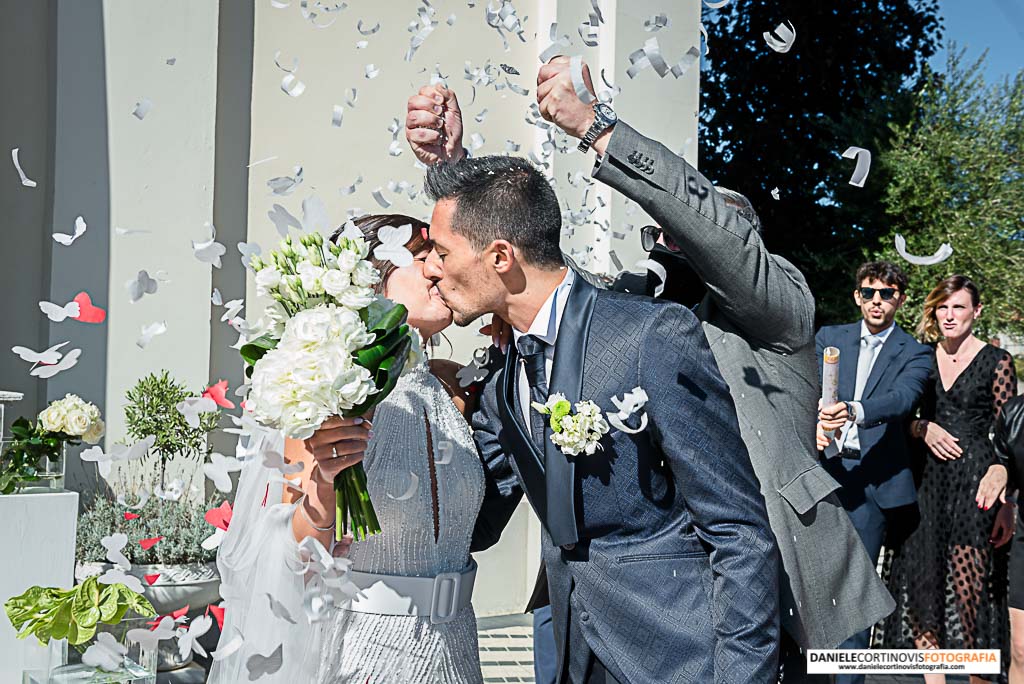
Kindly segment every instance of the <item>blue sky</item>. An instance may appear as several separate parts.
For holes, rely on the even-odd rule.
[[[991,83],[1013,75],[1024,66],[1024,0],[941,0],[941,10],[944,20],[943,48],[930,60],[934,69],[944,70],[946,54],[944,46],[947,41],[954,40],[959,46],[968,48],[966,56],[969,63],[978,57],[985,49],[989,50],[985,72],[986,79]]]

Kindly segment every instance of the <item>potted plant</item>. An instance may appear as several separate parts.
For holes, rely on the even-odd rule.
[[[20,640],[34,635],[41,645],[49,647],[50,661],[43,671],[28,671],[24,673],[28,681],[48,682],[58,678],[62,681],[117,682],[136,681],[141,677],[150,677],[156,673],[156,652],[146,619],[157,616],[153,606],[142,596],[121,583],[102,584],[94,576],[70,589],[36,586],[4,602],[4,609]]]
[[[129,540],[122,553],[132,565],[128,573],[142,580],[145,595],[160,615],[169,615],[186,607],[193,616],[204,612],[209,604],[219,601],[219,576],[215,562],[216,548],[204,548],[203,543],[215,530],[204,518],[208,509],[217,506],[221,501],[205,501],[193,483],[198,467],[186,483],[179,479],[168,482],[168,467],[173,459],[182,457],[199,462],[209,453],[207,437],[218,425],[220,413],[213,411],[188,416],[178,407],[197,396],[164,371],[144,377],[126,395],[125,419],[127,435],[134,440],[152,439],[152,447],[144,460],[126,463],[112,484],[112,494],[98,495],[79,517],[79,531],[76,543],[76,576],[80,579],[100,574],[112,568],[101,540],[116,533],[126,534]],[[182,659],[174,648],[160,648],[160,671],[183,667],[191,661],[191,653]]]
[[[3,441],[0,451],[0,495],[34,490],[61,491],[63,487],[66,447],[79,445],[84,441],[90,444],[97,444],[104,434],[105,427],[98,408],[73,394],[67,394],[64,398],[51,403],[34,422],[22,416],[11,425],[11,439]]]

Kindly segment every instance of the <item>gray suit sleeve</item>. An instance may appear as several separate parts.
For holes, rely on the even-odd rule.
[[[615,126],[604,157],[595,169],[594,177],[640,205],[681,249],[706,285],[716,305],[743,334],[777,351],[791,352],[810,344],[814,334],[814,299],[803,276],[795,266],[768,251],[757,232],[714,189],[711,183],[681,157],[620,121]]]

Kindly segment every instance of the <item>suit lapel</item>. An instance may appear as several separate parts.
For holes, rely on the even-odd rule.
[[[549,384],[549,393],[562,392],[573,405],[585,397],[581,397],[584,368],[591,320],[598,290],[577,276],[570,292],[559,327],[555,345],[553,364]],[[549,507],[548,528],[554,544],[558,546],[573,544],[578,540],[575,501],[575,469],[573,461],[559,450],[549,439],[545,439],[546,490]]]
[[[902,330],[897,326],[891,332],[878,353],[861,397],[866,399],[877,385],[888,366],[901,352],[906,342],[904,336],[900,334]]]
[[[844,326],[842,338],[839,345],[840,355],[839,387],[838,391],[840,399],[852,400],[855,392],[856,379],[860,348],[860,323]]]
[[[501,386],[498,393],[498,403],[500,416],[510,443],[510,450],[525,492],[539,519],[546,525],[547,517],[547,498],[545,480],[545,470],[537,447],[531,437],[529,427],[525,425],[516,388],[519,369],[516,345],[509,344]]]

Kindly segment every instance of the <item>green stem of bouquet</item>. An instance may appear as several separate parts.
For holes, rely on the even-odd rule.
[[[336,495],[336,539],[340,541],[345,534],[351,533],[355,540],[361,541],[381,532],[381,528],[368,493],[366,475],[363,465],[359,463],[340,472],[334,480]]]

